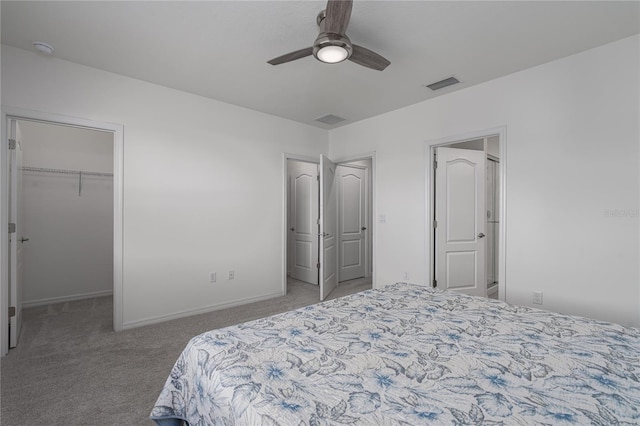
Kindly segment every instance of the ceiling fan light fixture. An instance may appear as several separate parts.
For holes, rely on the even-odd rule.
[[[349,58],[352,53],[352,47],[349,39],[344,35],[325,33],[321,33],[319,37],[316,40],[313,47],[313,54],[315,58],[324,63],[332,64],[341,62]]]
[[[344,47],[340,46],[327,45],[319,49],[316,54],[317,59],[325,63],[338,63],[343,61],[347,59],[348,55],[348,51]]]

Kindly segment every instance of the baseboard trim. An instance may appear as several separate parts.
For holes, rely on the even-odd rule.
[[[41,306],[50,304],[61,303],[80,300],[93,298],[98,297],[108,296],[113,294],[113,290],[106,290],[104,291],[92,292],[73,295],[67,296],[62,296],[43,299],[39,299],[30,301],[26,301],[22,303],[22,308],[27,308]]]
[[[256,297],[239,299],[228,302],[210,305],[200,308],[181,311],[165,315],[127,322],[123,323],[123,329],[131,329],[144,326],[151,325],[168,321],[211,312],[256,302],[263,301],[283,296],[283,292],[278,292]]]

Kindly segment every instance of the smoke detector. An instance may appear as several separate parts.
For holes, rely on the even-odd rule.
[[[37,50],[41,53],[47,55],[51,55],[54,51],[54,47],[49,44],[43,42],[37,41],[32,43],[36,50]]]

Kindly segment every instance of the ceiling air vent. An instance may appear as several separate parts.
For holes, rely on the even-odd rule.
[[[341,122],[347,120],[345,119],[332,114],[328,114],[323,116],[316,119],[314,120],[316,121],[330,125],[333,125]]]
[[[430,84],[425,87],[427,87],[434,91],[459,83],[459,80],[454,77],[450,77],[443,80]]]

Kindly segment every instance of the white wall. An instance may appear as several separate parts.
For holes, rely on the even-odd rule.
[[[10,47],[2,46],[2,105],[124,125],[124,255],[123,288],[125,328],[170,317],[249,300],[279,295],[282,291],[283,240],[283,152],[316,156],[327,151],[327,131],[201,97]],[[235,269],[235,280],[220,279],[231,269]],[[218,271],[218,283],[209,283],[210,271]]]
[[[487,138],[487,153],[499,159],[500,155],[500,150],[499,137],[497,136],[494,136]]]
[[[22,193],[24,214],[23,233],[29,240],[24,246],[23,286],[24,292],[24,307],[107,294],[113,291],[113,179],[106,177],[83,176],[81,196],[78,195],[79,176],[24,171]],[[23,138],[23,167],[33,167],[113,173],[113,137],[112,133],[27,121],[19,121]]]
[[[447,145],[447,147],[451,148],[464,149],[471,150],[484,151],[485,147],[484,146],[484,138],[480,138],[482,139],[478,139]]]
[[[425,142],[507,125],[506,299],[515,304],[531,305],[532,290],[544,291],[544,309],[599,318],[636,326],[640,325],[639,226],[638,210],[640,189],[639,116],[640,36],[635,36],[422,103],[330,131],[330,155],[335,158],[376,150],[377,178],[377,213],[386,215],[386,224],[377,223],[377,280],[381,284],[402,280],[402,271],[408,271],[412,282],[427,283],[425,224]],[[610,211],[620,211],[619,217],[611,217]]]

